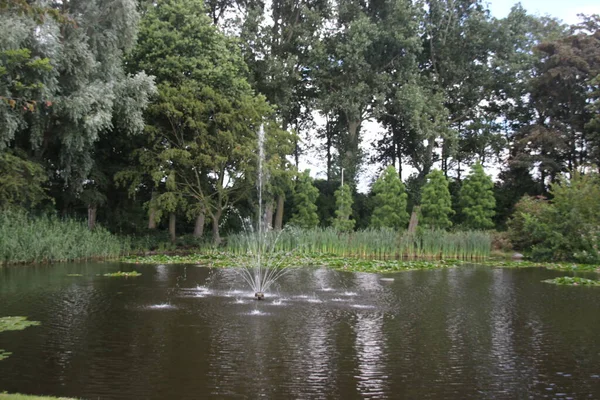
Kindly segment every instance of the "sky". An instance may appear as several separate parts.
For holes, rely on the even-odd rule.
[[[521,4],[528,13],[542,16],[546,15],[562,19],[564,23],[571,24],[578,22],[577,14],[600,14],[600,0],[521,0]],[[323,155],[314,151],[301,157],[299,170],[310,169],[312,177],[324,179],[326,166]],[[372,143],[382,135],[383,129],[379,124],[373,121],[366,121],[362,127],[363,140],[362,147],[368,154],[372,147]],[[359,177],[358,192],[367,193],[381,166],[367,162],[362,173]],[[511,8],[518,2],[511,0],[492,0],[483,2],[488,5],[492,15],[497,18],[503,18],[507,16]],[[486,166],[486,172],[496,178],[499,171],[496,165]],[[407,178],[415,170],[403,165],[403,179]],[[317,124],[321,118],[315,115]]]

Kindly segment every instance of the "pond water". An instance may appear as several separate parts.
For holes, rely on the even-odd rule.
[[[235,271],[194,266],[132,266],[144,275],[136,278],[107,278],[96,274],[133,269],[129,264],[60,264],[49,267],[0,267],[0,316],[24,315],[43,324],[23,331],[0,333],[0,347],[14,354],[0,362],[0,391],[99,399],[300,398],[402,398],[429,399],[600,398],[600,288],[553,286],[540,281],[566,274],[542,269],[504,269],[472,266],[450,269],[406,272],[384,275],[340,272],[313,268],[296,269],[281,279],[275,292],[261,302],[253,300]]]

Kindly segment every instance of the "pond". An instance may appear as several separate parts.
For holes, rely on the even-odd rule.
[[[254,301],[235,270],[177,265],[135,266],[112,263],[89,263],[0,268],[0,316],[23,315],[42,324],[20,331],[0,333],[0,347],[13,354],[0,363],[0,391],[86,398],[132,399],[265,398],[412,398],[425,399],[600,398],[600,288],[554,286],[540,281],[565,274],[537,268],[507,269],[472,266],[381,275],[306,268],[294,270],[279,280],[275,293],[269,293],[264,301]],[[134,268],[143,274],[137,278],[105,277],[100,274]]]

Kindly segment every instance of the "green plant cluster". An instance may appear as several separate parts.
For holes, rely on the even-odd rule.
[[[600,286],[600,280],[595,280],[586,278],[578,277],[573,277],[566,276],[562,277],[556,277],[558,278],[544,280],[543,282],[548,283],[559,285],[586,286]]]
[[[275,265],[281,268],[286,267],[297,267],[302,266],[311,267],[325,267],[344,271],[363,272],[390,272],[423,269],[432,269],[452,267],[457,265],[457,261],[447,260],[428,261],[424,260],[389,260],[369,259],[353,257],[343,257],[332,254],[301,254],[276,252],[268,256],[271,265]],[[235,268],[241,265],[248,265],[252,259],[253,255],[238,255],[218,253],[213,255],[201,254],[196,254],[184,256],[164,256],[126,257],[122,259],[123,262],[139,264],[194,264],[218,268]]]
[[[17,316],[10,317],[0,317],[0,333],[6,331],[15,331],[22,330],[30,326],[36,326],[40,325],[40,321],[31,321],[27,320],[27,317]],[[0,360],[8,358],[12,353],[4,350],[0,348]]]
[[[397,229],[405,229],[408,223],[409,217],[407,210],[407,200],[408,196],[404,186],[394,166],[388,166],[374,184],[372,190],[375,195],[375,208],[371,217],[371,226],[375,228],[381,228],[383,227]]]
[[[397,231],[389,228],[371,229],[353,232],[340,232],[333,228],[315,228],[310,230],[292,229],[286,229],[280,232],[270,232],[266,234],[264,239],[272,243],[271,247],[277,251],[286,252],[295,251],[301,254],[321,253],[343,256],[391,258],[433,258],[456,259],[481,259],[489,256],[491,249],[491,237],[487,232],[477,231],[465,231],[449,232],[441,230],[421,230],[415,233],[409,233],[405,231]],[[235,254],[245,254],[257,240],[255,233],[240,233],[229,236],[226,249]]]
[[[128,248],[128,243],[100,227],[90,231],[85,223],[69,219],[62,219],[55,216],[28,216],[25,212],[4,210],[0,215],[0,264],[42,262],[51,262],[94,259],[99,258],[104,259],[120,257]]]
[[[108,273],[103,274],[103,276],[108,277],[137,277],[142,275],[142,274],[136,271],[131,271],[127,272],[119,271],[120,272]]]
[[[574,171],[570,179],[562,178],[552,185],[550,192],[554,198],[550,201],[543,198],[523,197],[516,206],[515,212],[508,224],[508,231],[511,241],[516,249],[523,251],[534,260],[571,260],[581,263],[600,263],[600,176],[594,172],[584,175]]]

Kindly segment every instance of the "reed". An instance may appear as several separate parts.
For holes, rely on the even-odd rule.
[[[339,232],[331,228],[316,228],[308,230],[293,228],[277,232],[263,233],[266,248],[275,252],[287,252],[294,251],[300,254],[326,254],[345,257],[376,258],[385,259],[452,259],[471,260],[483,259],[489,256],[491,249],[491,237],[488,232],[476,231],[466,231],[448,232],[440,230],[423,230],[417,233],[399,232],[389,229],[370,229],[349,233]],[[244,232],[230,235],[227,240],[226,251],[239,255],[251,252],[257,241],[255,232]]]
[[[0,264],[57,262],[79,260],[116,258],[126,252],[129,247],[129,240],[117,237],[101,227],[96,227],[93,231],[89,230],[84,222],[68,219],[62,219],[55,216],[46,216],[32,217],[23,212],[6,210],[0,213]]]

